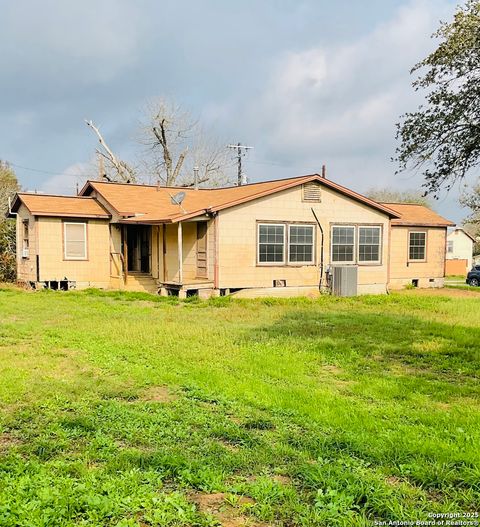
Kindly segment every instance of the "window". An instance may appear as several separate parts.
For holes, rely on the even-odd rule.
[[[22,258],[28,258],[29,256],[29,222],[28,220],[24,220],[22,224],[23,231],[22,234]]]
[[[289,225],[289,263],[314,263],[314,230],[313,225]]]
[[[409,233],[409,260],[426,260],[426,232],[413,232],[413,231]]]
[[[379,226],[371,227],[366,227],[360,226],[358,230],[359,248],[358,259],[359,263],[376,263],[380,262],[380,242],[381,230]]]
[[[281,224],[259,224],[258,229],[258,263],[285,263],[285,225]]]
[[[355,251],[354,252],[355,240],[355,226],[332,226],[332,262],[353,263]]]
[[[447,243],[447,253],[453,253],[453,247],[454,243],[453,240],[448,240]]]
[[[83,260],[87,259],[87,246],[86,239],[87,241],[86,223],[70,222],[64,222],[64,257],[68,260]]]

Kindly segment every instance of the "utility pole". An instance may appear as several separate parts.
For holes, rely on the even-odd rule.
[[[247,146],[243,145],[239,142],[238,144],[234,145],[233,144],[227,145],[227,148],[236,150],[237,154],[237,164],[238,168],[237,173],[237,186],[241,186],[243,182],[242,161],[242,157],[246,154],[241,151],[246,151],[254,148],[251,146]]]

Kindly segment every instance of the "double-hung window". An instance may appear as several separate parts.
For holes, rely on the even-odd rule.
[[[354,263],[355,259],[355,226],[332,226],[332,237],[331,248],[332,250],[331,261],[337,263]]]
[[[314,229],[313,225],[293,225],[289,225],[289,263],[298,264],[312,264],[314,261]]]
[[[285,264],[285,234],[286,226],[283,224],[258,224],[258,262],[268,264]]]
[[[380,250],[381,228],[378,226],[358,226],[358,263],[380,263]]]
[[[413,260],[422,261],[426,260],[426,231],[409,231],[409,260]]]
[[[22,223],[22,230],[23,228],[22,237],[22,258],[28,258],[29,256],[29,221],[25,219]]]
[[[64,222],[64,258],[67,260],[87,260],[87,224],[78,222]]]

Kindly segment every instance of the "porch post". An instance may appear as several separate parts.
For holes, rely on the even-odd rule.
[[[183,285],[183,241],[182,222],[179,221],[177,231],[178,239],[177,243],[178,255],[179,279],[179,283]]]
[[[127,227],[128,226],[124,225],[122,230],[123,238],[123,262],[124,270],[123,268],[124,274],[124,283],[127,284],[128,278],[128,246]]]

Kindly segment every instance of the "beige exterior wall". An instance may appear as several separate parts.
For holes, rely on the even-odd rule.
[[[77,288],[94,287],[106,288],[110,285],[109,224],[107,220],[81,219],[77,221],[87,222],[87,260],[64,260],[63,223],[62,218],[32,217],[22,204],[17,217],[17,241],[19,249],[17,256],[18,262],[18,281],[37,282],[37,263],[36,256],[39,255],[39,281],[60,281],[66,277],[69,281],[77,281]],[[22,223],[24,219],[29,219],[30,241],[29,258],[22,258]]]
[[[219,284],[219,288],[233,288],[272,287],[274,279],[282,279],[287,281],[287,287],[309,286],[318,287],[321,244],[321,236],[311,209],[315,210],[324,231],[324,269],[330,265],[330,232],[332,224],[352,224],[379,225],[382,229],[382,256],[380,265],[359,265],[358,276],[358,290],[360,294],[371,293],[385,293],[388,280],[388,270],[389,220],[388,216],[331,190],[321,187],[321,203],[302,202],[302,187],[299,186],[219,212],[218,221]],[[298,222],[315,224],[316,256],[314,265],[265,265],[257,264],[257,225],[258,221]]]
[[[36,257],[38,253],[38,244],[37,227],[35,219],[29,212],[27,208],[22,204],[19,208],[17,215],[16,228],[17,263],[17,280],[23,282],[34,282],[36,279]],[[23,258],[23,231],[24,221],[28,221],[29,241],[29,254],[28,258]]]
[[[197,222],[193,221],[182,222],[183,256],[183,283],[197,279]],[[166,265],[166,282],[179,282],[178,249],[178,224],[168,224],[166,227],[166,253],[165,257]],[[209,219],[207,227],[207,262],[208,276],[206,280],[213,280],[214,258],[214,232],[213,221]]]
[[[418,280],[418,287],[443,287],[444,283],[445,263],[446,228],[436,227],[438,228],[392,226],[391,242],[390,271],[390,286],[392,289],[401,288],[408,284],[412,284],[412,280]],[[421,231],[427,233],[426,252],[426,260],[421,262],[419,261],[409,261],[409,231]]]
[[[463,231],[458,229],[449,233],[447,237],[447,242],[452,240],[453,244],[453,252],[447,252],[446,256],[448,260],[461,259],[467,259],[467,269],[470,270],[473,264],[473,242],[470,237],[466,235]]]

